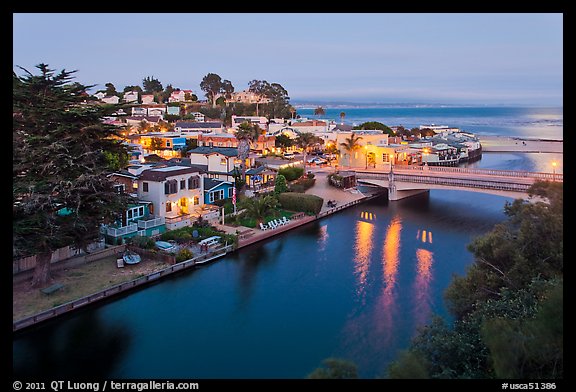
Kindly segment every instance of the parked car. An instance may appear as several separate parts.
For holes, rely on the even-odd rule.
[[[314,163],[318,165],[321,165],[326,164],[329,162],[325,159],[321,158],[318,157],[314,159]]]
[[[283,157],[289,159],[294,159],[294,157],[295,157],[293,153],[287,152],[289,153],[285,153],[284,152]]]

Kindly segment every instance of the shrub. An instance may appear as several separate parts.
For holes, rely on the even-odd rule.
[[[295,182],[290,185],[290,191],[292,192],[303,193],[308,189],[315,185],[315,179],[307,178],[303,178]]]
[[[128,243],[143,249],[154,249],[155,245],[155,241],[152,238],[148,237],[135,236],[127,240]]]
[[[288,191],[288,187],[287,185],[285,176],[278,174],[275,180],[275,190],[274,188],[275,193],[279,194]]]
[[[288,181],[292,181],[302,176],[304,172],[304,169],[300,167],[289,167],[281,169],[278,172],[279,175],[283,175],[286,179]]]
[[[307,178],[309,179],[313,179],[315,178],[315,174],[311,172],[308,172],[307,174]]]
[[[177,263],[185,261],[190,259],[193,257],[193,253],[187,248],[183,248],[178,251],[176,255],[176,261]]]
[[[287,192],[279,195],[279,200],[283,208],[293,211],[305,212],[314,214],[318,214],[322,207],[324,200],[320,197],[315,195],[291,192]]]

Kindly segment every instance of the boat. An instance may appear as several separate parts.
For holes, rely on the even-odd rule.
[[[126,250],[123,255],[122,259],[123,259],[125,264],[131,265],[139,263],[141,259],[140,255],[127,249]]]

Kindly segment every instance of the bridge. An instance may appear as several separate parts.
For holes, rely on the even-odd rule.
[[[355,170],[358,184],[362,185],[384,187],[388,189],[388,200],[399,200],[420,193],[427,192],[431,189],[440,189],[461,190],[486,193],[515,198],[527,198],[527,190],[536,180],[563,182],[563,174],[522,171],[482,169],[473,169],[453,167],[429,166],[392,166],[389,172],[362,170]]]

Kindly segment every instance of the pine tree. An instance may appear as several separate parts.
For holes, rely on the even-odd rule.
[[[37,255],[37,263],[33,276],[32,286],[41,287],[49,281],[51,252],[68,244],[78,248],[84,248],[98,237],[100,224],[113,221],[126,206],[131,197],[116,192],[107,176],[115,165],[125,166],[128,161],[127,149],[119,140],[113,138],[117,131],[101,123],[102,117],[118,109],[119,105],[96,105],[85,102],[86,90],[91,87],[72,81],[74,71],[63,70],[57,74],[45,64],[38,64],[41,75],[34,75],[24,68],[25,76],[19,76],[13,71],[13,257]]]

